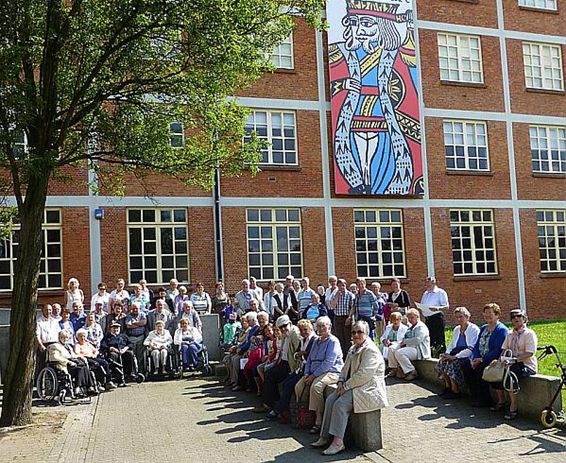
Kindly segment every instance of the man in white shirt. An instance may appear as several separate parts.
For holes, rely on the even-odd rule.
[[[105,313],[109,313],[110,309],[110,294],[106,292],[106,286],[104,282],[100,282],[97,287],[98,291],[92,296],[91,303],[91,310],[93,310],[97,302],[102,302],[102,308]]]
[[[425,322],[429,330],[431,347],[433,351],[437,355],[446,351],[445,331],[445,323],[443,310],[447,310],[449,307],[447,292],[437,286],[435,277],[428,277],[426,280],[426,289],[421,299],[421,304],[429,307],[429,309],[436,312],[435,315],[427,316]]]
[[[263,290],[261,287],[257,286],[257,281],[255,277],[251,276],[250,275],[249,282],[249,286],[250,290],[256,292],[256,293],[258,297],[258,301],[260,302],[260,307],[262,304],[264,294]]]
[[[42,309],[42,314],[37,317],[36,322],[36,335],[38,347],[36,374],[46,365],[46,351],[48,346],[57,342],[59,333],[61,330],[59,323],[56,319],[52,317],[52,306],[49,304],[45,304]]]
[[[329,286],[325,291],[325,304],[327,308],[328,315],[334,324],[334,311],[331,305],[332,300],[336,293],[337,289],[337,284],[338,280],[337,276],[332,275],[328,278],[328,282]]]

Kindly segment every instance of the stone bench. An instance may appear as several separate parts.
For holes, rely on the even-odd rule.
[[[521,390],[518,396],[518,404],[521,415],[525,415],[538,421],[542,410],[547,407],[556,391],[560,386],[560,378],[538,374],[521,379]],[[416,360],[414,363],[420,378],[427,382],[444,389],[444,382],[438,378],[435,369],[439,359]],[[554,410],[558,413],[562,408],[562,398],[560,394],[554,404]],[[470,394],[467,390],[463,394]]]

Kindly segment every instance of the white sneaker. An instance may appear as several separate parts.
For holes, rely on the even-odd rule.
[[[318,437],[320,438],[316,441],[310,444],[312,446],[310,447],[319,448],[328,445],[328,441],[327,439],[323,437]]]
[[[342,445],[338,447],[334,446],[331,446],[324,451],[323,450],[323,455],[334,455],[346,449],[344,445]]]

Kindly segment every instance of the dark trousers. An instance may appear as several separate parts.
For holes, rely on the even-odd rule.
[[[270,407],[274,406],[275,402],[279,399],[278,384],[286,378],[287,378],[290,372],[289,362],[283,360],[277,365],[266,372],[265,373],[265,378],[263,388],[262,396],[264,404]]]
[[[345,324],[345,323],[349,316],[336,316],[335,314],[333,326],[335,335],[339,339],[344,358],[345,358],[348,351],[351,345],[351,332],[350,334],[351,326]]]
[[[430,335],[430,341],[431,347],[434,353],[438,354],[446,352],[445,331],[445,325],[444,314],[439,311],[438,313],[432,316],[426,318],[426,326],[428,327]]]
[[[466,362],[463,366],[463,373],[470,390],[471,398],[472,402],[485,405],[489,405],[492,401],[490,391],[490,384],[482,379],[483,371],[488,365],[487,363],[483,362],[474,369],[472,368],[470,363]]]
[[[289,410],[289,406],[291,399],[295,386],[303,375],[302,373],[293,372],[283,380],[282,387],[279,400],[275,404],[274,409],[279,413]]]
[[[109,367],[108,363],[105,359],[101,358],[87,358],[88,365],[90,369],[95,375],[96,379],[100,384],[104,386],[109,380]]]

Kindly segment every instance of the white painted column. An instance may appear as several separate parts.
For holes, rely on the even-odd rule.
[[[95,210],[98,206],[93,202],[89,202],[88,208],[89,220],[89,233],[90,255],[90,261],[91,285],[92,295],[96,292],[98,283],[102,281],[101,256],[101,239],[100,220],[95,219]],[[97,183],[96,173],[91,169],[88,170],[88,179],[89,185]],[[98,196],[89,189],[89,196],[93,197],[93,198]]]

